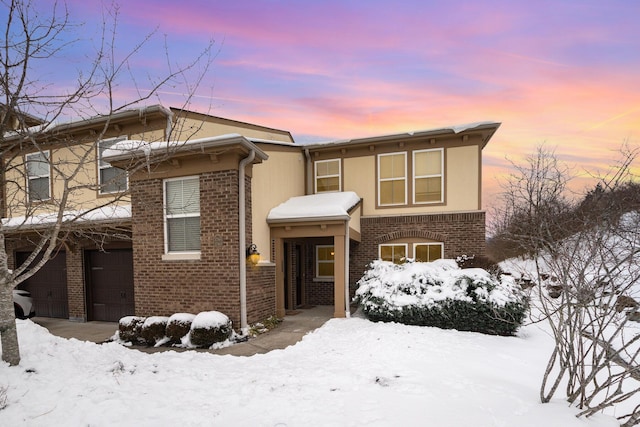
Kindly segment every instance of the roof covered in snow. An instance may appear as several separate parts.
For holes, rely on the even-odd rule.
[[[267,217],[267,222],[271,223],[293,221],[312,221],[320,219],[332,219],[347,220],[350,218],[349,211],[359,203],[361,199],[355,192],[349,191],[343,192],[332,192],[293,197],[281,204],[271,209]]]
[[[112,222],[125,220],[131,218],[131,205],[119,206],[115,206],[111,205],[91,210],[79,211],[64,211],[61,222],[65,223],[69,222],[80,223]],[[24,228],[34,228],[50,226],[57,221],[57,212],[48,213],[24,217],[2,218],[2,226],[9,229]]]
[[[470,123],[461,124],[435,128],[422,130],[391,134],[379,135],[368,137],[350,139],[336,140],[307,144],[303,147],[309,149],[314,149],[338,145],[351,145],[361,143],[373,143],[406,138],[435,136],[445,134],[457,134],[472,130],[482,130],[489,131],[489,137],[497,130],[501,123],[493,121],[482,121]],[[488,137],[485,142],[488,141]]]
[[[126,140],[118,142],[108,149],[103,152],[103,160],[110,162],[129,159],[139,157],[153,158],[157,156],[173,155],[179,153],[183,153],[204,152],[205,149],[216,148],[222,148],[234,145],[239,145],[249,150],[256,151],[256,159],[266,160],[269,156],[261,150],[245,137],[236,133],[182,141],[162,141],[150,142],[139,140]]]

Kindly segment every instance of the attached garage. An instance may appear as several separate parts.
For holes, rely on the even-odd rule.
[[[134,314],[133,258],[132,249],[114,249],[109,251],[88,250],[84,252],[85,266],[85,278],[87,298],[87,320],[108,321],[117,321],[122,317]]]
[[[66,254],[63,250],[55,254],[38,272],[17,287],[31,292],[37,316],[69,319],[67,281]],[[17,252],[16,257],[17,265],[22,265],[26,260],[31,252]],[[41,259],[39,256],[34,263]]]

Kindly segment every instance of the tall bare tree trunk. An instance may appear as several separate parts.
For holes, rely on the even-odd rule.
[[[0,284],[0,340],[2,348],[2,360],[12,366],[20,364],[20,357],[13,304],[12,288],[8,283]]]

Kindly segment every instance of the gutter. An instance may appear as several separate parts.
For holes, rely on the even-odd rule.
[[[304,148],[304,154],[306,159],[306,163],[307,167],[306,166],[305,187],[305,194],[313,194],[312,182],[311,175],[311,171],[312,169],[310,153],[308,148]]]
[[[266,222],[269,224],[297,223],[316,222],[342,221],[349,221],[350,217],[349,215],[335,215],[331,216],[305,217],[297,217],[285,218],[271,219],[267,217]]]
[[[344,281],[345,293],[345,317],[350,319],[350,312],[349,289],[350,284],[349,273],[349,257],[350,247],[349,224],[348,219],[345,223],[345,247],[344,252],[345,256],[344,265],[344,273],[345,277]]]
[[[166,114],[167,118],[167,122],[165,132],[165,136],[167,141],[169,141],[172,134],[173,128],[173,120],[174,114],[170,109],[166,109],[166,112],[162,111]],[[163,107],[159,107],[163,109],[165,108]]]
[[[239,248],[240,280],[240,310],[241,328],[244,332],[248,327],[247,317],[246,262],[246,221],[245,180],[246,175],[245,166],[254,160],[256,153],[252,148],[247,157],[241,160],[238,167],[239,203]]]

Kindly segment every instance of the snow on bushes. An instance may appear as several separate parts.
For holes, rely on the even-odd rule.
[[[123,341],[128,342],[135,343],[139,343],[141,340],[140,334],[142,326],[145,320],[145,317],[131,316],[127,316],[119,319],[118,332],[118,338]]]
[[[166,330],[166,335],[169,339],[169,343],[174,344],[179,344],[182,342],[182,338],[186,336],[189,332],[191,328],[191,325],[195,317],[195,314],[185,313],[176,313],[169,317]]]
[[[400,265],[385,261],[378,260],[371,263],[369,268],[358,282],[355,300],[369,319],[374,321],[395,322],[412,325],[433,326],[448,329],[478,332],[495,335],[514,335],[517,329],[521,325],[526,313],[527,305],[526,299],[511,277],[503,275],[499,277],[492,276],[485,270],[478,268],[460,269],[455,260],[438,260],[430,263],[410,262]]]
[[[169,317],[161,316],[140,317],[134,316],[126,316],[119,320],[118,338],[122,341],[134,344],[140,344],[157,347],[166,344],[190,348],[219,346],[221,342],[229,345],[228,340],[234,336],[231,320],[224,314],[217,311],[207,311],[195,315],[187,313],[176,313]]]
[[[200,347],[210,347],[214,344],[223,342],[229,339],[232,333],[232,327],[231,320],[224,314],[217,311],[210,311],[206,312],[202,312],[195,316],[192,323],[189,338],[192,345]]]
[[[151,346],[160,345],[167,341],[166,336],[166,329],[169,318],[164,316],[150,316],[152,317],[147,317],[142,325],[140,332],[140,337],[144,343]]]

